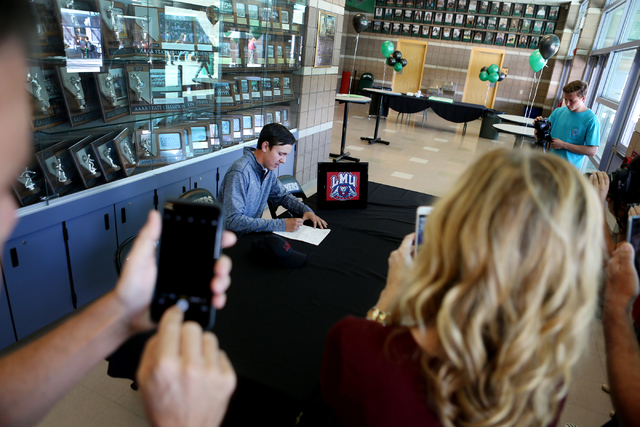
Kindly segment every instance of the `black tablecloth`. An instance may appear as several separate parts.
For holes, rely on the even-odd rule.
[[[308,255],[305,265],[297,270],[274,266],[266,266],[258,262],[250,251],[252,241],[266,237],[264,232],[241,237],[236,245],[225,252],[233,259],[232,284],[228,292],[227,306],[218,313],[214,330],[238,374],[274,388],[300,400],[305,400],[317,384],[326,334],[331,326],[348,314],[363,316],[376,301],[384,285],[387,272],[387,260],[390,252],[398,247],[403,237],[414,230],[416,206],[432,204],[433,196],[370,182],[368,208],[357,210],[319,211],[319,215],[328,222],[331,232],[319,246],[291,240],[292,248]],[[309,207],[315,208],[315,196],[308,200]]]
[[[390,108],[401,113],[413,114],[424,110],[430,108],[440,117],[448,121],[455,123],[464,123],[475,120],[481,117],[485,111],[495,111],[480,105],[453,101],[453,103],[431,100],[424,97],[419,98],[405,95],[400,96],[391,96],[385,97],[385,101]]]

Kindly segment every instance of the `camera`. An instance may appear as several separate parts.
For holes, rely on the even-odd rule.
[[[533,148],[541,148],[545,151],[548,151],[553,138],[550,136],[552,125],[549,119],[545,118],[534,123],[534,127],[537,132],[536,142],[533,144]]]
[[[640,157],[636,157],[630,163],[624,164],[619,168],[607,174],[610,181],[608,193],[608,198],[612,201],[615,213],[619,212],[620,208],[624,208],[625,210],[633,204],[640,203]],[[586,176],[590,177],[591,173],[587,173]],[[623,219],[626,221],[626,212]]]

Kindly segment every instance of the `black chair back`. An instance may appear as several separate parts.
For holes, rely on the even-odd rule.
[[[198,203],[208,203],[212,204],[216,201],[212,193],[207,190],[203,188],[195,188],[182,193],[178,198],[186,201]]]
[[[303,190],[296,178],[291,175],[283,175],[278,178],[285,187],[294,197],[301,198],[303,201],[307,199],[306,195]],[[272,202],[268,202],[268,205],[272,218],[277,218],[277,213],[276,213],[278,206],[275,206]]]

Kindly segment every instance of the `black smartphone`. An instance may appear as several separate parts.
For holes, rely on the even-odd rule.
[[[640,271],[639,267],[640,255],[640,216],[629,216],[628,220],[627,235],[627,241],[633,246],[635,254],[635,258],[634,263],[637,271]]]
[[[157,323],[166,309],[176,304],[181,305],[185,313],[185,320],[197,321],[204,329],[212,329],[215,318],[215,308],[211,305],[212,295],[210,284],[213,277],[213,265],[220,255],[223,226],[222,207],[216,203],[196,203],[177,200],[167,202],[164,206],[162,236],[161,234],[158,274],[154,296],[151,305],[151,319]]]

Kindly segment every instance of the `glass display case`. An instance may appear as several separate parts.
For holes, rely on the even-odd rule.
[[[34,157],[15,182],[15,193],[22,207],[71,194],[201,156],[215,156],[217,152],[256,138],[264,125],[276,122],[294,130],[297,125],[298,88],[293,85],[293,73],[300,67],[305,6],[305,0],[202,0],[180,1],[146,0],[33,0],[32,5],[38,20],[38,43],[30,56],[25,76],[25,88],[32,96],[32,123],[34,134]]]

